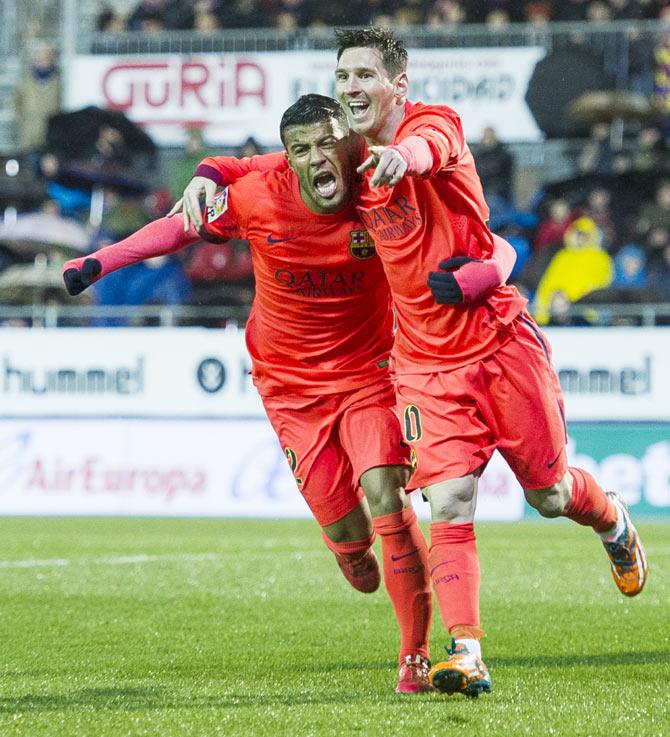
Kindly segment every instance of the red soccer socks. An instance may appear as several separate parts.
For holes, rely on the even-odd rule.
[[[344,576],[353,588],[363,593],[372,593],[379,587],[381,576],[377,559],[375,554],[371,547],[375,538],[374,532],[367,538],[355,541],[348,541],[336,542],[331,540],[322,529],[322,537],[327,546],[334,554],[339,567]]]
[[[431,541],[429,554],[430,570],[433,586],[444,625],[450,632],[458,627],[474,637],[480,637],[483,633],[480,628],[479,603],[480,570],[473,523],[455,524],[444,522],[433,522],[430,527]]]
[[[412,507],[401,511],[373,518],[374,527],[381,539],[384,582],[398,621],[401,637],[399,660],[402,663],[407,655],[428,658],[428,637],[432,614],[432,596],[430,584],[427,544]]]
[[[581,525],[592,527],[595,531],[601,533],[612,529],[617,522],[618,514],[617,509],[591,475],[582,469],[570,467],[569,471],[573,478],[573,487],[571,499],[564,513],[565,516]]]

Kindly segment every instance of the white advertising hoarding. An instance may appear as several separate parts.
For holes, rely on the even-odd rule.
[[[262,406],[249,374],[250,366],[242,330],[175,329],[80,329],[28,330],[3,328],[0,352],[0,416],[34,416],[83,417],[88,416],[147,417],[265,417]]]
[[[295,485],[284,456],[248,375],[249,364],[242,331],[192,328],[30,330],[5,328],[0,331],[0,514],[116,514],[206,516],[300,517],[310,514]],[[646,505],[646,512],[670,508],[670,329],[586,329],[547,330],[554,349],[554,362],[563,381],[569,420],[582,422],[573,427],[568,448],[570,460],[592,472],[609,488],[621,489],[630,504]],[[501,458],[496,454],[482,477],[478,506],[478,519],[514,520],[524,515],[522,490]],[[428,506],[415,499],[421,516],[426,519]]]
[[[546,331],[553,350],[553,361],[561,382],[565,399],[568,420],[626,420],[670,420],[670,328],[623,328],[599,328],[555,329]]]
[[[231,420],[150,420],[143,419],[13,420],[0,422],[0,514],[58,514],[257,517],[307,517],[311,515],[295,483],[282,450],[267,419]],[[480,519],[519,519],[523,513],[523,501],[519,487],[500,458],[487,471],[479,494],[478,515]],[[427,507],[416,494],[419,514],[426,519]]]
[[[0,350],[0,416],[64,417],[83,416],[214,418],[264,417],[263,408],[249,376],[250,365],[242,330],[209,330],[204,328],[31,330],[4,328]],[[670,420],[670,328],[564,328],[546,331],[553,348],[553,361],[563,385],[568,421],[633,420]]]
[[[334,95],[335,51],[297,51],[248,54],[228,54],[112,56],[86,55],[75,57],[65,93],[65,105],[69,110],[93,105],[122,111],[145,128],[160,145],[183,144],[185,126],[204,126],[207,140],[214,145],[237,145],[251,135],[264,145],[279,146],[278,126],[283,111],[302,94],[310,92]],[[411,49],[409,63],[410,99],[432,104],[445,104],[455,108],[462,117],[466,139],[478,141],[485,126],[492,125],[504,141],[538,140],[542,136],[525,102],[527,85],[536,63],[546,52],[540,47],[519,48]]]

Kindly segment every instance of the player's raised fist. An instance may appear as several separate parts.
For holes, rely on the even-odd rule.
[[[63,269],[63,278],[66,289],[71,296],[75,296],[79,294],[100,278],[102,267],[100,261],[94,258],[86,258],[84,259],[76,259],[66,262]]]

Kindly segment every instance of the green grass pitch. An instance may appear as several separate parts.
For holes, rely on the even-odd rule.
[[[613,587],[604,551],[590,531],[562,521],[478,525],[478,536],[483,575],[482,602],[485,659],[493,676],[494,692],[475,700],[434,694],[395,696],[397,634],[384,590],[365,597],[349,588],[322,542],[315,524],[307,521],[1,518],[0,736],[118,737],[141,735],[167,737],[332,736],[389,737],[559,735],[660,737],[670,734],[670,524],[641,523],[651,567],[650,582],[638,599],[626,599]],[[438,657],[445,639],[436,620],[430,649]]]

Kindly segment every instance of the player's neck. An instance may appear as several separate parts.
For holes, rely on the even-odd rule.
[[[405,115],[405,106],[403,102],[402,106],[395,107],[389,115],[382,129],[376,131],[373,135],[364,137],[368,146],[388,146],[393,142],[395,135]]]

